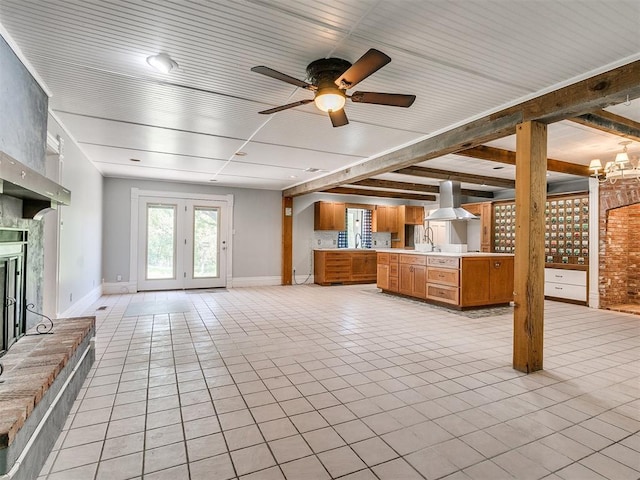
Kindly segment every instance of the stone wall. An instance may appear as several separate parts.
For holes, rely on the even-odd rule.
[[[635,180],[618,180],[615,184],[607,183],[600,185],[599,217],[599,231],[600,235],[599,254],[599,284],[600,304],[603,309],[618,304],[640,304],[640,235],[636,232],[640,231],[640,183]]]

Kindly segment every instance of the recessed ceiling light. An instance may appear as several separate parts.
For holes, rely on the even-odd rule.
[[[298,177],[295,175],[289,175],[291,176],[288,178],[294,179]]]
[[[309,167],[304,170],[306,172],[314,173],[320,171],[320,169],[311,167]]]
[[[243,151],[239,151],[234,154],[236,156],[247,156],[247,153]]]
[[[504,168],[504,166],[497,166],[492,168],[495,170],[505,169]]]
[[[141,162],[141,160],[140,159],[132,158],[131,157],[130,161],[135,162]]]
[[[208,180],[211,182],[217,182],[217,179],[213,178]]]
[[[159,72],[167,74],[168,73],[175,68],[178,68],[178,64],[166,53],[159,53],[159,54],[147,57],[147,63]]]

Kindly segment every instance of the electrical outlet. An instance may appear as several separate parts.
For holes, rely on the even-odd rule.
[[[322,245],[321,244],[321,239],[318,239],[317,242],[318,246]]]
[[[332,242],[334,246],[338,243],[336,241],[334,238]]]
[[[374,246],[377,246],[377,240],[374,240],[373,242]]]
[[[118,274],[116,277],[116,281],[119,282],[123,281],[122,280],[122,275]]]

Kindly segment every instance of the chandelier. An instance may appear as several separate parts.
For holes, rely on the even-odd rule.
[[[608,181],[613,184],[619,179],[630,178],[640,182],[640,163],[637,158],[632,164],[627,151],[627,146],[631,141],[619,142],[623,146],[623,150],[617,154],[614,161],[606,162],[604,169],[600,159],[592,159],[588,168],[594,172],[593,176],[597,179],[599,183],[604,183]]]

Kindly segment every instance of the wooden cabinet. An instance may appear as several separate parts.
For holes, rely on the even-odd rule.
[[[389,265],[389,291],[397,293],[399,290],[399,254],[390,254]]]
[[[394,206],[386,206],[378,205],[374,211],[373,216],[373,220],[372,231],[377,232],[398,232],[399,228],[398,221],[398,207]]]
[[[459,271],[460,258],[456,257],[440,256],[429,256],[427,261],[426,298],[432,300],[458,306],[459,302],[460,269]]]
[[[486,306],[510,303],[513,298],[514,270],[514,256],[490,255],[462,255],[458,256],[425,254],[395,254],[398,259],[397,263],[392,262],[392,254],[380,252],[378,256],[378,287],[386,291],[393,292],[459,308]],[[398,289],[393,291],[394,266],[396,266],[398,285]]]
[[[492,202],[486,202],[481,204],[481,211],[480,215],[481,219],[481,252],[493,252],[493,224],[494,222]]]
[[[329,285],[337,283],[349,284],[354,283],[372,283],[376,282],[377,267],[375,251],[365,251],[314,250],[314,283],[322,285]]]
[[[346,203],[318,201],[314,203],[314,230],[318,230],[341,231],[345,230]]]
[[[489,253],[493,251],[493,225],[494,221],[493,212],[493,207],[491,202],[484,202],[482,203],[464,204],[463,208],[473,214],[480,218],[480,232],[481,236],[480,241],[480,251],[482,252]]]
[[[383,264],[377,263],[377,287],[383,290],[389,290],[389,264]]]
[[[426,257],[419,255],[405,255],[401,254],[399,257],[399,293],[419,298],[426,298]]]
[[[381,289],[397,293],[399,290],[399,255],[397,254],[381,252],[377,254],[377,286]]]
[[[351,254],[351,281],[357,281],[361,280],[366,281],[375,281],[377,274],[377,269],[376,256],[375,252],[367,252],[361,253],[357,252]]]
[[[404,206],[404,224],[413,225],[423,225],[424,221],[424,208],[420,206]]]
[[[460,307],[500,304],[509,303],[513,298],[514,272],[514,257],[506,256],[504,257],[462,257],[460,292]]]

